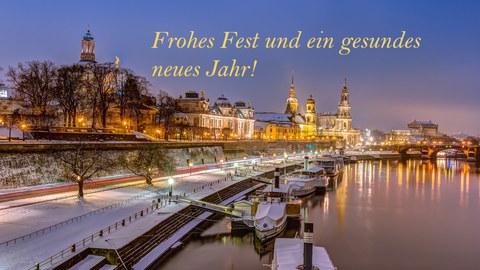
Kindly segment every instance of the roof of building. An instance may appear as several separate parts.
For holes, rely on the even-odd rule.
[[[232,106],[229,100],[222,94],[215,102],[215,105],[219,107],[232,107]]]
[[[86,41],[93,41],[94,39],[93,35],[90,33],[90,29],[88,29],[86,34],[83,36],[83,40]]]
[[[280,124],[281,122],[286,123],[292,123],[291,119],[290,121],[292,115],[290,114],[281,113],[265,112],[255,112],[254,117],[256,121],[273,122]],[[305,119],[300,115],[296,114],[295,116],[294,114],[294,123],[300,124],[304,124],[305,123]]]
[[[437,126],[437,124],[432,123],[431,119],[430,121],[420,121],[414,120],[413,122],[408,125],[410,125],[414,124],[423,125],[433,125]]]

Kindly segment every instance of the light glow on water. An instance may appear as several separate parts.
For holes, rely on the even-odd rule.
[[[346,166],[343,178],[336,191],[327,192],[324,197],[319,195],[304,200],[304,213],[309,221],[315,222],[315,244],[326,247],[333,262],[340,270],[383,269],[477,269],[480,264],[480,229],[480,183],[479,170],[476,165],[460,161],[445,159],[440,159],[434,162],[417,160],[398,161],[394,160],[372,161],[361,161]],[[234,236],[212,237],[216,232],[220,233],[221,223],[228,220],[224,220],[207,230],[210,236],[193,239],[183,250],[171,256],[159,269],[192,269],[192,264],[197,269],[266,269],[261,265],[270,263],[272,255],[271,247],[258,247],[251,232]],[[288,236],[293,236],[298,229],[294,227]]]

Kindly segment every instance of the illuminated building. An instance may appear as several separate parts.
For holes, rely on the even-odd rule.
[[[298,110],[298,101],[295,94],[295,90],[294,81],[292,76],[289,93],[289,96],[286,100],[284,113],[264,112],[255,113],[255,139],[276,140],[310,140],[316,137],[316,128],[315,101],[311,94],[306,102],[306,108],[304,116]]]
[[[205,98],[205,94],[202,90],[201,95],[195,91],[185,92],[185,96],[180,96],[176,101],[181,113],[187,117],[187,121],[189,126],[203,128],[209,131],[205,134],[208,138],[215,139],[254,139],[254,109],[249,102],[238,101],[232,104],[223,94],[214,102],[213,106],[210,106],[210,100]]]
[[[317,135],[320,137],[332,137],[341,138],[348,145],[353,145],[357,143],[359,139],[360,134],[359,130],[352,127],[351,106],[349,99],[349,91],[347,86],[346,79],[345,80],[341,92],[341,96],[340,101],[338,105],[338,110],[336,114],[328,113],[323,113],[318,114],[317,121]]]

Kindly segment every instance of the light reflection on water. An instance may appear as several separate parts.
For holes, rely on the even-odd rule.
[[[315,244],[326,247],[335,265],[341,269],[480,269],[480,181],[478,168],[473,164],[447,159],[440,159],[435,162],[417,160],[395,161],[366,161],[346,166],[342,182],[335,191],[329,192],[324,196],[317,196],[304,200],[305,219],[315,223]],[[228,220],[223,220],[206,231],[207,236],[194,239],[179,252],[171,256],[162,264],[161,269],[265,269],[262,264],[271,263],[271,247],[258,248],[251,232],[233,236],[229,234]],[[296,226],[288,232],[289,237],[294,235]]]

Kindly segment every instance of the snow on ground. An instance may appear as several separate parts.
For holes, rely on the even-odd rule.
[[[153,199],[159,196],[153,191],[158,191],[164,195],[169,191],[165,179],[160,179],[154,187],[144,186],[124,188],[104,191],[86,195],[84,199],[71,198],[25,206],[11,209],[0,210],[0,242],[11,239],[84,214],[103,207],[124,201],[141,194],[146,194],[150,192],[151,196],[146,196],[132,201],[104,212],[93,215],[79,221],[74,222],[44,233],[29,239],[12,244],[0,246],[0,269],[26,269],[68,247],[74,243],[97,232],[101,229],[113,224],[151,205]],[[222,170],[213,170],[189,175],[175,176],[174,194],[181,194],[190,192],[194,189],[217,180],[225,180],[226,172]],[[156,217],[147,219],[144,217],[126,226],[129,232],[124,228],[104,237],[113,239],[109,242],[115,246],[115,241],[133,235],[135,231],[145,231],[153,225],[158,224],[159,219],[165,219],[168,215],[149,214],[145,217]],[[221,182],[194,194],[192,198],[197,199],[207,196],[226,186],[235,183],[232,181],[221,181]],[[158,211],[173,213],[186,205],[172,204]],[[0,203],[1,208],[8,203]],[[125,231],[126,236],[122,236],[121,231]]]

